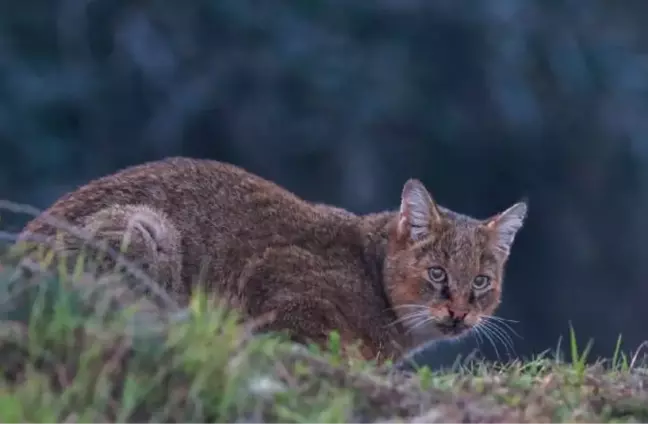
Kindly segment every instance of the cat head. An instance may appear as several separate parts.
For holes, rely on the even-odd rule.
[[[504,211],[484,220],[477,219],[440,208],[420,181],[411,179],[403,186],[400,209],[392,223],[384,269],[385,287],[395,313],[406,332],[418,339],[461,336],[492,315],[501,301],[502,285],[504,269],[517,233],[522,226],[527,214],[527,204],[523,202],[516,203]]]

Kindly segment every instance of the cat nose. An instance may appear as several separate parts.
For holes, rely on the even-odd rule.
[[[449,308],[448,307],[448,312],[450,320],[455,324],[462,322],[468,313],[467,311],[460,310]]]

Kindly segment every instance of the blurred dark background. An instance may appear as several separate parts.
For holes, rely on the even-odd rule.
[[[648,27],[644,25],[648,1],[493,0],[476,2],[421,0],[300,0],[279,2],[243,0],[143,1],[123,0],[29,0],[0,2],[0,197],[45,208],[57,197],[88,180],[137,163],[173,155],[212,158],[232,162],[280,184],[307,199],[335,204],[359,213],[397,208],[402,185],[408,177],[419,177],[442,205],[479,217],[490,216],[525,196],[530,200],[530,217],[517,239],[510,259],[500,316],[520,321],[513,327],[524,338],[514,338],[517,355],[529,355],[555,346],[572,323],[581,342],[594,338],[593,355],[611,355],[620,332],[626,349],[633,349],[647,337],[648,267],[648,174]],[[450,343],[448,349],[463,351],[473,342]]]

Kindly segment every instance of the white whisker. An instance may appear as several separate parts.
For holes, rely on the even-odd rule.
[[[519,323],[519,321],[505,318],[500,317],[492,315],[485,315],[481,316],[492,320],[513,323]]]
[[[510,336],[506,332],[506,331],[496,325],[496,322],[492,321],[484,320],[483,323],[484,328],[488,328],[490,333],[504,345],[506,352],[509,357],[514,356],[515,352],[513,342]]]
[[[389,327],[400,323],[403,324],[409,321],[411,321],[423,316],[428,316],[422,311],[414,311],[414,312],[406,314],[398,318],[392,322],[386,325],[386,327]]]
[[[417,328],[421,327],[429,323],[430,322],[434,321],[434,317],[430,315],[428,315],[421,317],[423,318],[413,325],[409,327],[405,334],[407,334],[411,332]]]
[[[492,316],[482,316],[485,320],[499,324],[503,326],[517,337],[521,339],[523,339],[523,337],[516,332],[512,327],[511,325],[506,322],[507,321],[517,323],[517,321],[508,320],[504,320],[500,318]]]
[[[422,309],[427,310],[428,308],[427,306],[418,304],[404,304],[400,305],[393,306],[389,309],[396,309],[407,308]]]
[[[475,339],[477,343],[479,349],[481,350],[481,344],[483,341],[479,332],[479,330],[478,326],[474,326],[470,329],[469,333],[472,333],[475,337]]]
[[[499,360],[500,359],[500,355],[498,350],[496,344],[491,336],[491,330],[486,326],[483,324],[487,321],[480,321],[474,328],[478,328],[480,332],[484,335],[486,339],[488,339],[495,352],[498,359]]]
[[[505,330],[498,326],[497,323],[489,321],[485,321],[485,325],[489,327],[495,332],[501,336],[507,342],[511,344],[513,344],[511,337],[507,334]]]

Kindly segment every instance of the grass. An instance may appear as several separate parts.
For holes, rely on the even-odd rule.
[[[0,287],[4,290],[0,307],[0,422],[481,422],[648,422],[648,369],[641,366],[638,359],[622,352],[620,338],[610,361],[588,361],[590,343],[581,349],[572,328],[569,342],[570,359],[545,355],[504,365],[473,362],[448,371],[433,371],[426,367],[407,372],[362,361],[344,360],[339,337],[332,333],[327,349],[294,345],[278,335],[252,335],[249,326],[239,320],[236,314],[202,293],[195,294],[187,311],[158,325],[160,320],[143,311],[90,305],[89,298],[63,273],[43,274],[17,283],[24,291],[7,285],[15,266],[8,260],[0,262]]]

